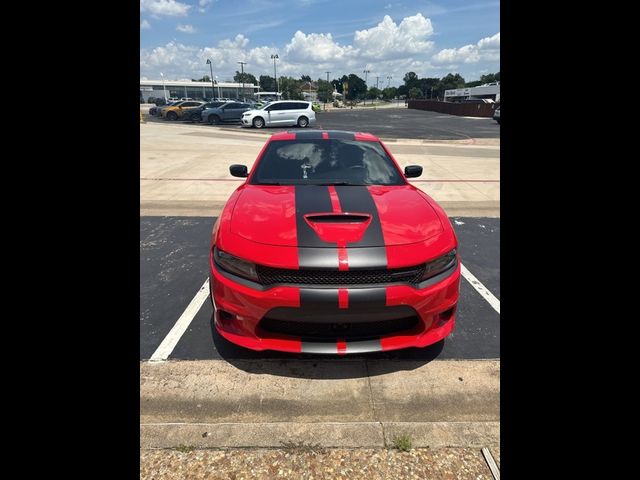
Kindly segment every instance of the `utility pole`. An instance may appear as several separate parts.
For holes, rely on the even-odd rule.
[[[276,92],[277,90],[276,96],[276,100],[279,100],[279,88],[277,80],[276,61],[279,57],[277,53],[271,55],[271,59],[273,59],[274,63],[274,78],[276,85]]]
[[[328,74],[327,75],[327,83],[329,83],[329,74],[332,73],[328,71],[324,73]],[[327,104],[326,99],[325,97],[324,108],[325,112],[326,110],[326,105],[327,107],[326,102]]]
[[[363,72],[365,75],[365,94],[364,101],[363,105],[366,105],[366,98],[368,89],[367,80],[367,76],[369,72],[370,74],[370,70],[365,69]]]
[[[242,91],[243,101],[245,100],[244,96],[244,75],[243,68],[246,63],[247,62],[236,62],[240,64],[241,64],[241,71],[242,87]]]

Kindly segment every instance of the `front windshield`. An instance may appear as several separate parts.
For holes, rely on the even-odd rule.
[[[274,141],[270,142],[251,179],[251,184],[274,185],[403,185],[405,182],[398,170],[379,142],[360,141],[337,139],[309,139],[292,141]]]
[[[274,102],[267,102],[258,109],[263,110],[267,107],[272,103]]]

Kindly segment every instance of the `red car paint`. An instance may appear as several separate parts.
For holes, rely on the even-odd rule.
[[[404,180],[402,185],[356,187],[342,186],[313,187],[313,195],[304,197],[296,185],[254,185],[251,180],[270,142],[277,141],[295,141],[298,134],[288,132],[273,135],[261,151],[247,179],[230,197],[213,229],[210,253],[210,284],[212,297],[216,310],[214,318],[216,328],[221,335],[233,343],[255,350],[344,354],[427,346],[445,338],[454,328],[456,307],[459,295],[460,263],[458,258],[442,279],[428,284],[391,284],[370,286],[339,284],[324,286],[279,284],[263,287],[239,280],[215,263],[213,253],[214,247],[246,261],[262,266],[301,272],[310,268],[302,253],[317,252],[330,260],[330,268],[338,275],[362,268],[362,253],[372,252],[378,269],[399,269],[419,266],[438,258],[457,248],[457,239],[447,216],[433,199]],[[398,312],[412,310],[417,320],[414,326],[368,338],[361,335],[353,340],[338,329],[333,338],[311,339],[262,328],[268,318],[283,310],[286,318],[299,310],[299,323],[303,324],[314,308],[336,308],[332,314],[380,311]],[[325,211],[301,212],[303,201],[314,202],[319,194],[326,196]],[[372,134],[356,133],[350,138],[363,142],[382,142]],[[318,138],[326,140],[345,132],[318,132]],[[365,211],[345,210],[350,205],[360,206],[359,199]],[[331,326],[350,328],[349,320]],[[370,240],[376,227],[380,233],[378,240]],[[397,162],[383,144],[384,149],[401,173]],[[316,243],[328,248],[317,248]]]

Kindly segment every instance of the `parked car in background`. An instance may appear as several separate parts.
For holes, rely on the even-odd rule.
[[[184,121],[199,122],[201,121],[201,116],[202,112],[206,109],[215,108],[221,106],[226,102],[218,101],[216,102],[209,102],[202,105],[196,107],[188,108],[183,114],[180,120]]]
[[[500,123],[500,107],[497,107],[494,112],[493,118],[499,125]]]
[[[234,102],[227,102],[215,108],[208,108],[202,111],[201,116],[201,121],[211,124],[216,124],[234,122],[240,121],[243,113],[251,109],[248,103]]]
[[[316,115],[312,107],[312,102],[304,101],[287,100],[272,102],[260,109],[251,110],[242,114],[242,127],[249,127],[262,128],[266,126],[297,126],[301,128],[305,128],[316,123]]]
[[[317,113],[321,112],[322,108],[321,104],[317,102],[313,102],[312,104],[312,108],[315,113]]]
[[[152,115],[156,116],[160,116],[163,109],[165,109],[178,103],[180,103],[176,101],[172,101],[174,102],[170,102],[164,105],[158,105],[156,109]],[[151,112],[152,108],[151,110],[150,108],[150,114]]]
[[[178,119],[182,117],[185,112],[192,107],[196,107],[200,106],[204,104],[204,102],[194,101],[180,101],[173,105],[161,110],[160,115],[163,118],[173,121]]]

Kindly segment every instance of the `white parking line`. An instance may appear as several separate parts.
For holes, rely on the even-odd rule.
[[[209,277],[204,283],[168,334],[150,358],[149,362],[158,362],[165,361],[173,351],[178,342],[209,295]]]
[[[497,312],[500,315],[500,301],[478,280],[472,273],[468,271],[464,265],[461,265],[461,272],[463,276],[484,298]]]

